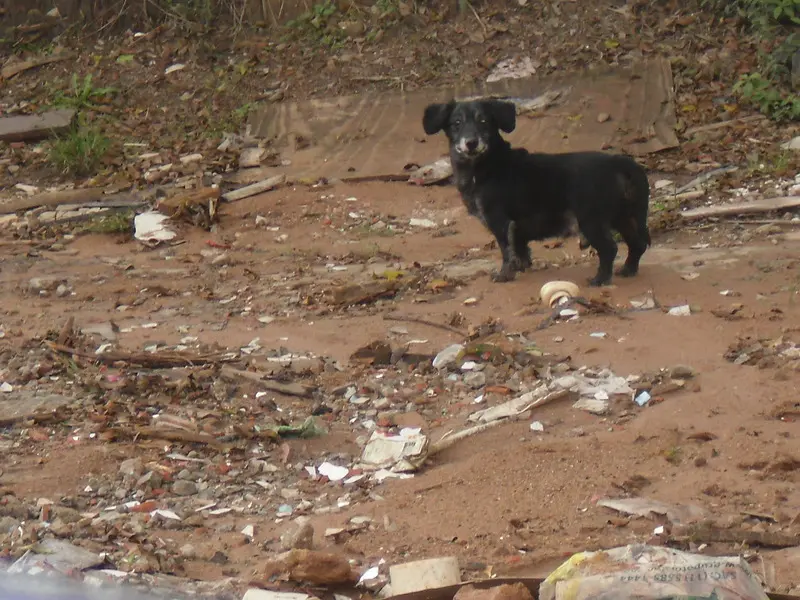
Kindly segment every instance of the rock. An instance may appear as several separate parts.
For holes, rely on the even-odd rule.
[[[456,362],[459,356],[464,349],[464,346],[460,344],[454,344],[445,348],[437,354],[432,363],[432,366],[437,369],[443,369]]]
[[[163,483],[163,479],[161,475],[153,471],[149,471],[138,479],[136,483],[136,488],[146,488],[155,489],[160,487]]]
[[[486,376],[484,372],[476,371],[478,372],[470,372],[465,375],[463,380],[465,384],[475,389],[483,387],[486,383]]]
[[[696,375],[696,371],[690,366],[686,365],[674,365],[669,371],[669,376],[674,379],[688,379],[692,378]]]
[[[346,558],[335,554],[303,549],[295,549],[280,555],[265,565],[264,571],[265,579],[269,580],[274,576],[279,575],[286,576],[290,580],[297,582],[305,582],[320,585],[346,584],[355,582],[357,578]]]
[[[36,294],[49,292],[57,288],[59,285],[64,283],[63,279],[52,277],[34,277],[29,280],[28,287],[29,291]]]
[[[265,150],[263,148],[255,147],[251,147],[243,149],[239,157],[239,168],[250,168],[259,166],[265,154]]]
[[[71,290],[66,285],[62,284],[61,284],[57,286],[56,291],[56,296],[60,298],[61,298],[68,296],[71,292]]]
[[[597,122],[599,123],[603,123],[609,121],[611,117],[608,113],[599,113],[597,117]]]
[[[177,495],[182,496],[187,496],[196,494],[198,490],[197,486],[194,482],[183,480],[178,480],[173,483],[172,488],[172,492]]]
[[[8,534],[20,527],[21,522],[13,517],[8,516],[0,517],[0,537]]]
[[[453,600],[533,600],[533,597],[527,587],[523,584],[518,582],[513,584],[505,584],[485,589],[479,589],[472,585],[467,585],[461,588],[455,595]]]
[[[180,548],[180,552],[181,556],[187,559],[193,559],[197,557],[197,553],[196,549],[193,545],[189,544],[185,544]]]
[[[124,476],[129,476],[139,478],[143,475],[144,469],[141,458],[129,458],[121,462],[119,469],[119,473]]]
[[[340,28],[348,37],[358,37],[362,35],[365,31],[365,26],[363,22],[357,21],[343,21],[338,24]]]
[[[800,151],[800,136],[798,136],[780,146],[782,149],[789,150]]]
[[[281,547],[285,550],[300,549],[313,549],[314,527],[308,522],[299,523],[283,532],[280,538]]]

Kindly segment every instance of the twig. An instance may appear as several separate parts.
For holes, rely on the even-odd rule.
[[[413,323],[424,325],[440,329],[463,336],[467,336],[466,332],[445,324],[437,323],[429,320],[408,315],[394,315],[391,314],[383,316],[384,320]]]
[[[501,419],[494,421],[474,426],[451,435],[450,432],[446,433],[438,441],[431,445],[427,456],[429,458],[455,444],[456,442],[499,425],[507,422],[509,419]]]
[[[113,364],[117,362],[125,362],[143,367],[152,369],[196,366],[213,363],[228,362],[234,360],[221,355],[211,355],[199,356],[176,352],[155,354],[147,353],[139,353],[135,354],[120,352],[106,352],[98,355],[93,352],[89,352],[69,347],[55,342],[45,341],[45,345],[54,352],[74,355],[104,364]]]
[[[469,0],[459,0],[468,6],[471,10],[477,21],[478,21],[485,33],[489,30],[478,14],[476,10],[472,4]]]
[[[622,312],[608,305],[588,299],[580,297],[574,297],[556,307],[547,318],[546,318],[537,326],[536,330],[540,330],[545,329],[552,325],[555,320],[559,317],[562,310],[573,307],[577,304],[596,312],[606,314],[612,315],[624,320],[630,320],[630,317],[625,316]]]

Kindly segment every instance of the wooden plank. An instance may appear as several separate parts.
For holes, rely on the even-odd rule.
[[[73,54],[60,54],[23,61],[18,61],[10,62],[4,65],[0,73],[3,79],[8,79],[18,74],[31,69],[50,64],[74,58]]]
[[[84,188],[82,189],[65,190],[41,194],[28,198],[14,199],[6,203],[0,203],[0,214],[8,214],[43,206],[53,207],[66,204],[80,204],[101,201],[104,196],[104,192],[102,188]]]
[[[787,197],[767,198],[750,202],[737,203],[693,209],[680,213],[683,218],[689,220],[696,220],[705,218],[747,214],[761,213],[779,210],[786,210],[800,207],[800,196],[785,196]]]
[[[0,141],[9,142],[25,142],[38,141],[54,135],[62,134],[69,129],[75,115],[75,111],[71,109],[60,109],[37,115],[4,117],[0,119]]]
[[[285,182],[286,178],[286,174],[280,174],[257,183],[252,184],[223,194],[222,197],[225,201],[230,202],[240,200],[262,193],[272,190]]]

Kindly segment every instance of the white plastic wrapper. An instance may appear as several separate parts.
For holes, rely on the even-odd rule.
[[[10,574],[2,571],[0,566],[0,600],[156,600],[151,596],[146,596],[128,587],[122,586],[107,586],[100,587],[72,580],[59,575],[50,575]]]
[[[574,555],[546,578],[539,588],[539,600],[644,600],[677,599],[753,600],[768,600],[768,597],[745,561],[739,557],[711,557],[687,553],[667,548],[642,545],[632,545],[604,551],[579,553]]]

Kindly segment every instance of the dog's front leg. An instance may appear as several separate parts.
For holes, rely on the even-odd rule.
[[[519,261],[513,248],[510,244],[509,237],[514,235],[515,225],[505,215],[494,213],[485,213],[486,223],[496,240],[502,256],[502,264],[500,270],[491,274],[491,279],[495,282],[506,282],[514,280]]]

